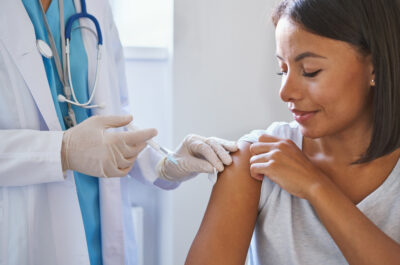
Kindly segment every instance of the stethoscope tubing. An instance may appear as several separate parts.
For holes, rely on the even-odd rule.
[[[70,52],[69,39],[67,39],[66,42],[66,53],[68,74],[68,78],[71,90],[70,89],[74,102],[73,104],[70,100],[66,99],[64,101],[75,105],[77,106],[90,108],[103,107],[100,105],[95,105],[89,106],[91,103],[94,97],[96,91],[98,79],[99,76],[98,73],[100,71],[101,51],[102,45],[98,44],[97,64],[96,68],[95,81],[92,92],[89,99],[86,103],[79,103],[79,102],[74,92],[74,90],[72,82],[70,66]]]
[[[66,40],[70,40],[71,39],[72,29],[73,22],[81,18],[86,18],[92,21],[94,24],[96,28],[97,35],[98,41],[98,45],[102,45],[103,44],[103,40],[102,33],[100,27],[100,26],[97,20],[94,16],[87,13],[79,13],[74,15],[72,15],[68,20],[65,29],[65,38]],[[81,2],[83,1],[85,0],[81,0]]]
[[[101,61],[101,53],[103,40],[100,26],[96,18],[92,15],[87,13],[85,0],[81,0],[81,6],[82,12],[72,15],[67,21],[66,27],[64,27],[64,23],[63,0],[59,0],[60,18],[60,29],[62,45],[62,67],[61,65],[61,61],[57,51],[54,39],[49,27],[42,3],[38,0],[41,7],[42,14],[46,29],[48,35],[53,56],[56,66],[57,72],[64,88],[64,95],[58,95],[59,102],[66,102],[68,107],[68,114],[72,122],[72,126],[76,125],[75,115],[71,105],[73,105],[87,109],[98,108],[104,108],[105,106],[101,104],[99,105],[90,105],[93,100],[96,91]],[[77,20],[83,18],[87,18],[93,23],[96,29],[96,32],[90,28],[83,26],[76,27],[78,28],[87,28],[97,37],[97,60],[95,82],[88,101],[84,103],[80,103],[77,98],[73,86],[70,65],[70,43],[72,31],[76,28],[72,28],[73,23]],[[73,99],[71,101],[71,94]]]

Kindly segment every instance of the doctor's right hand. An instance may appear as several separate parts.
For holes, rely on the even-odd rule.
[[[94,116],[71,128],[65,131],[63,137],[61,154],[63,171],[68,170],[73,170],[88,175],[98,177],[122,177],[128,174],[132,167],[138,155],[146,146],[146,141],[157,135],[156,129],[144,129],[133,132],[107,132],[105,129],[122,127],[128,124],[132,121],[132,116]]]

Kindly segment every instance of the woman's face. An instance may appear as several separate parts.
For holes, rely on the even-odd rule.
[[[364,56],[349,44],[310,33],[288,18],[282,17],[277,24],[276,31],[277,56],[282,73],[282,83],[280,91],[280,95],[283,101],[288,103],[289,108],[300,125],[303,135],[312,138],[319,138],[325,136],[338,134],[356,128],[370,128],[372,124],[371,97],[374,75],[370,56]]]

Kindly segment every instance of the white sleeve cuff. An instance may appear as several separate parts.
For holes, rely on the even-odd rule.
[[[63,131],[47,131],[25,130],[4,130],[0,132],[0,138],[3,139],[0,144],[0,176],[0,186],[20,186],[44,183],[62,181],[65,179],[62,169],[61,156],[61,150]]]

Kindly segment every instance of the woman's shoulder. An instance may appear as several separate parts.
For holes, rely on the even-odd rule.
[[[240,138],[239,141],[243,141],[252,143],[257,142],[259,137],[264,134],[266,134],[280,138],[289,139],[293,141],[299,145],[301,142],[302,137],[299,125],[296,121],[291,122],[274,122],[266,129],[262,129],[254,130]]]

